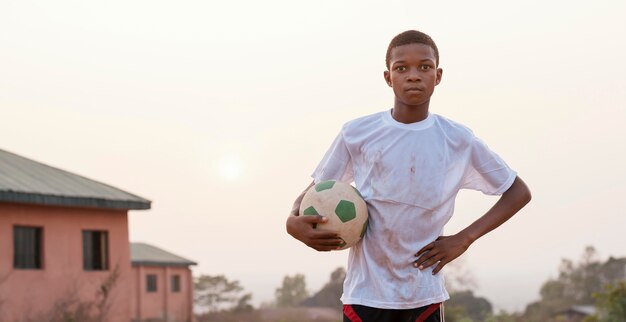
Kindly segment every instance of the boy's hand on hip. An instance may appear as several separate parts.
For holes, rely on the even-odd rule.
[[[287,220],[286,227],[288,233],[308,246],[318,251],[329,251],[339,249],[343,242],[342,240],[335,231],[318,229],[314,228],[315,225],[327,222],[327,218],[320,216],[307,215],[305,216],[289,216]]]
[[[436,274],[447,264],[458,257],[466,251],[470,244],[465,239],[458,235],[453,235],[449,236],[440,236],[434,241],[425,246],[416,253],[415,256],[420,258],[413,262],[413,265],[421,270],[436,264],[436,266],[432,273]]]

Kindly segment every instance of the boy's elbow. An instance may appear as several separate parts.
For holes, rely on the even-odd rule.
[[[529,203],[532,199],[532,195],[529,189],[527,187],[523,195],[522,200],[524,204],[525,205]]]
[[[518,184],[519,190],[518,188],[520,202],[524,205],[528,204],[532,199],[532,195],[530,190],[523,180],[517,176],[516,181],[517,186]]]

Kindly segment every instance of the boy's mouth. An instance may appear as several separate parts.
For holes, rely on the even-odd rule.
[[[415,87],[411,87],[404,90],[407,92],[419,92],[424,91],[420,88]]]

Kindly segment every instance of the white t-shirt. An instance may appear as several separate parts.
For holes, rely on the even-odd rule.
[[[354,183],[368,204],[369,216],[368,230],[362,240],[350,249],[347,273],[341,299],[344,304],[356,304],[379,308],[396,309],[415,308],[449,299],[441,272],[432,276],[432,267],[420,271],[411,264],[417,259],[413,254],[442,234],[444,226],[452,216],[456,195],[460,189],[475,189],[489,195],[500,195],[512,185],[516,175],[499,156],[493,152],[466,127],[438,115],[430,114],[424,121],[408,124],[397,122],[389,110],[356,119],[345,124],[313,174],[315,182],[331,179]]]

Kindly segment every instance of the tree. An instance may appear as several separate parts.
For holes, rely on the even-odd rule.
[[[611,257],[604,263],[600,260],[594,247],[588,245],[577,264],[568,259],[563,259],[560,266],[558,278],[550,279],[543,284],[540,291],[541,300],[528,305],[523,316],[525,321],[553,321],[555,316],[559,312],[567,309],[573,305],[592,305],[595,301],[592,294],[602,292],[602,286],[608,283],[612,284],[624,279],[626,263],[626,258],[615,259]]]
[[[343,284],[344,281],[346,276],[346,272],[345,268],[341,267],[339,267],[333,271],[330,276],[330,279],[329,284]]]
[[[476,322],[469,318],[469,317],[464,307],[458,306],[451,306],[446,304],[444,309],[445,317],[445,321],[448,322]]]
[[[465,291],[451,292],[449,301],[445,305],[446,320],[450,320],[451,322],[458,321],[485,321],[492,313],[492,304],[487,299],[480,297],[476,297],[470,289]]]
[[[236,304],[232,309],[231,311],[236,313],[245,312],[249,312],[254,310],[254,307],[250,304],[248,303],[250,302],[252,298],[252,294],[251,293],[247,293],[238,299]]]
[[[308,292],[306,289],[306,283],[304,275],[300,274],[297,274],[292,277],[287,275],[283,280],[282,287],[276,289],[275,293],[276,301],[276,305],[280,307],[291,307],[299,305],[300,303],[308,297]]]
[[[252,295],[249,293],[239,296],[243,290],[238,281],[230,281],[223,275],[214,276],[204,275],[195,278],[194,286],[195,290],[195,301],[197,305],[204,307],[210,312],[216,312],[223,309],[236,310],[242,310],[251,307],[248,303],[251,299]]]
[[[324,285],[322,289],[309,298],[308,298],[302,302],[302,306],[315,307],[330,307],[338,310],[342,310],[342,305],[340,298],[343,292],[343,284],[346,274],[344,267],[340,267],[331,272],[329,282]]]
[[[593,294],[597,301],[595,305],[598,312],[597,314],[586,319],[585,322],[618,322],[626,320],[626,281],[621,281],[614,284],[607,284],[603,292]]]

